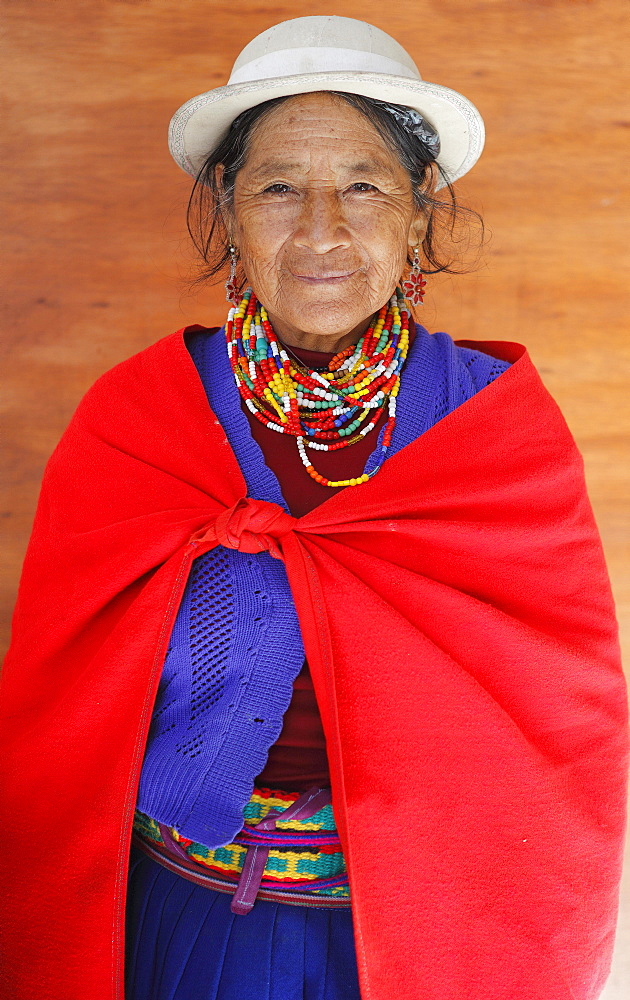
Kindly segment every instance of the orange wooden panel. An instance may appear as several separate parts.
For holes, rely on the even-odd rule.
[[[242,3],[151,1],[147,2],[26,2],[5,5],[5,60],[10,112],[4,138],[6,237],[5,411],[9,434],[8,497],[5,506],[8,557],[2,580],[6,622],[43,465],[83,391],[104,369],[187,321],[221,322],[225,309],[221,287],[191,293],[185,282],[193,263],[182,219],[190,181],[170,160],[164,139],[171,112],[190,95],[225,82],[232,60],[247,39],[279,19],[321,11],[317,3],[285,3],[269,8]],[[462,337],[524,340],[572,426],[585,455],[592,492],[626,629],[628,612],[627,528],[629,347],[626,332],[627,161],[630,117],[627,105],[627,6],[624,0],[559,0],[399,3],[386,18],[379,2],[333,4],[335,12],[369,19],[398,37],[416,58],[424,77],[460,89],[478,104],[487,121],[488,143],[480,164],[459,186],[464,196],[483,211],[491,235],[480,269],[470,276],[432,279],[424,323]]]
[[[321,12],[318,3],[286,3],[267,8],[246,3],[176,2],[43,2],[5,4],[5,60],[10,113],[4,141],[6,234],[5,404],[9,441],[6,560],[2,580],[5,629],[43,465],[84,389],[106,368],[185,322],[221,322],[225,309],[221,287],[191,293],[185,282],[193,263],[182,219],[190,181],[170,160],[164,139],[171,112],[189,96],[225,82],[232,60],[248,38],[281,18]],[[334,12],[369,19],[398,37],[414,55],[425,78],[460,89],[478,104],[488,123],[488,145],[479,165],[459,186],[464,196],[483,211],[491,235],[479,271],[465,277],[433,279],[424,313],[425,324],[457,336],[511,338],[526,342],[585,453],[593,500],[605,540],[626,635],[630,601],[627,565],[628,403],[629,346],[626,331],[627,160],[630,114],[627,105],[627,4],[622,0],[399,2],[385,18],[380,2],[333,4]]]
[[[183,221],[190,180],[173,164],[166,149],[166,128],[172,112],[188,97],[225,82],[233,59],[248,39],[277,21],[306,14],[334,13],[363,18],[390,32],[408,48],[426,79],[459,89],[478,105],[487,122],[487,148],[475,170],[458,185],[462,194],[483,213],[491,235],[479,270],[468,276],[431,279],[423,319],[430,329],[445,329],[455,337],[513,339],[526,343],[583,449],[593,502],[605,543],[626,643],[630,640],[629,516],[630,346],[627,333],[628,187],[628,6],[625,0],[404,0],[388,5],[372,0],[328,4],[288,2],[266,5],[183,0],[23,0],[4,3],[4,75],[9,111],[3,138],[5,237],[4,415],[8,446],[4,463],[2,608],[4,641],[43,466],[83,392],[103,370],[187,322],[220,323],[227,310],[221,287],[191,293],[185,282],[193,264]],[[605,1000],[620,1000],[630,981],[621,946]]]

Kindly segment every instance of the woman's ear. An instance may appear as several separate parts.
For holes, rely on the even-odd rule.
[[[430,164],[427,169],[420,193],[427,196],[430,203],[421,208],[416,207],[415,214],[410,226],[408,240],[409,247],[413,248],[421,245],[425,237],[433,212],[433,208],[431,204],[431,200],[435,195],[435,187],[439,176],[435,164]]]
[[[414,248],[422,244],[424,238],[428,227],[429,218],[424,211],[419,209],[410,224],[408,236],[408,244],[410,248]]]
[[[217,199],[217,208],[220,214],[223,225],[230,239],[234,227],[234,221],[231,206],[225,198],[225,193],[223,183],[225,168],[223,163],[218,163],[214,169],[214,176]]]

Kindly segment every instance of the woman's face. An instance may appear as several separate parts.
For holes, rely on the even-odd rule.
[[[422,242],[427,220],[415,207],[409,175],[369,121],[342,99],[324,92],[296,96],[273,109],[253,132],[246,165],[237,173],[229,229],[250,286],[267,310],[275,330],[286,344],[318,350],[337,350],[355,341],[368,325],[370,317],[390,298],[404,270],[408,248]]]

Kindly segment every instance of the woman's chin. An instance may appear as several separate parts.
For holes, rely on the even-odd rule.
[[[365,323],[366,327],[372,315],[372,311],[365,316],[362,311],[345,308],[337,302],[333,305],[324,303],[306,304],[298,310],[292,310],[290,316],[285,314],[283,326],[290,327],[302,334],[329,338],[333,341],[347,335]]]
[[[292,328],[305,334],[334,338],[342,337],[368,323],[378,306],[374,306],[366,295],[359,295],[344,282],[334,287],[317,288],[311,285],[304,289],[304,294],[290,296],[289,300],[266,306],[272,322],[279,330]]]

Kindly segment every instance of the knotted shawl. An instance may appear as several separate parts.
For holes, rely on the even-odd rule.
[[[217,544],[252,552],[268,551],[285,562],[326,733],[335,813],[349,872],[362,996],[369,1000],[589,1000],[598,996],[610,967],[621,869],[628,756],[627,703],[608,579],[583,479],[582,462],[563,419],[519,344],[465,344],[513,362],[507,372],[386,462],[370,483],[342,491],[299,520],[269,502],[248,498],[239,465],[213,413],[180,331],[105,374],[84,398],[47,468],[18,598],[13,641],[3,675],[0,756],[3,772],[2,985],[11,1000],[122,1000],[125,893],[132,819],[147,732],[167,643],[193,558]]]

